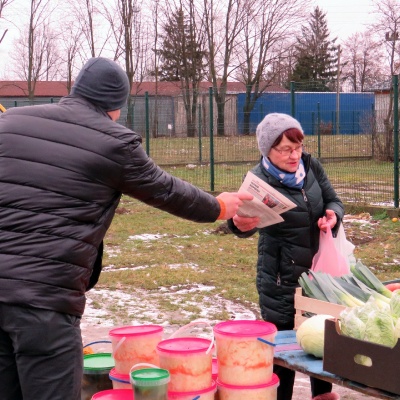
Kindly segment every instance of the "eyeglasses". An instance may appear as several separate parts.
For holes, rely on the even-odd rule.
[[[286,156],[290,156],[293,152],[294,151],[299,154],[301,154],[304,148],[304,145],[302,144],[294,148],[287,148],[279,149],[275,147],[272,148],[281,154],[281,155]]]

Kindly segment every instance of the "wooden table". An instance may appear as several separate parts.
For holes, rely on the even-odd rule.
[[[296,344],[296,331],[278,331],[275,341],[276,345],[274,359],[274,364],[282,366],[302,373],[311,376],[351,389],[379,399],[394,400],[400,400],[400,395],[394,394],[377,389],[372,388],[327,372],[323,370],[322,364],[322,360],[307,354]]]

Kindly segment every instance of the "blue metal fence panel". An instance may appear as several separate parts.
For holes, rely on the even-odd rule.
[[[258,124],[267,113],[277,112],[290,114],[291,107],[290,98],[290,93],[264,93],[257,101],[250,115],[250,132],[254,133]],[[244,116],[243,109],[245,102],[245,94],[237,94],[237,114],[238,122],[237,120],[239,134],[242,134],[244,130]]]
[[[334,134],[337,132],[336,125],[337,121],[336,114],[336,93],[321,93],[299,92],[295,94],[295,116],[302,125],[307,134],[317,134],[318,130],[318,121],[320,121],[319,131],[324,134]],[[340,93],[339,102],[339,132],[342,134],[360,134],[365,132],[370,127],[374,117],[374,108],[375,98],[373,93]],[[265,115],[272,112],[291,113],[291,93],[264,93],[257,101],[251,114],[250,119],[250,132],[255,132],[257,125]],[[243,134],[243,123],[244,119],[243,108],[245,100],[245,94],[239,94],[237,103],[238,107],[238,124],[239,132]]]

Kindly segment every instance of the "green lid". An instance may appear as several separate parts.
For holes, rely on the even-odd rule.
[[[111,354],[112,353],[95,353],[93,354],[84,355],[83,364],[84,369],[84,373],[88,374],[92,374],[109,373],[111,369],[115,366],[115,362]]]
[[[170,375],[168,370],[157,368],[146,368],[131,372],[131,381],[133,385],[150,387],[151,386],[161,386],[167,384],[170,380]]]

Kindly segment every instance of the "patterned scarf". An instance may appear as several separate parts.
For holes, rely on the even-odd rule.
[[[300,161],[299,166],[296,172],[292,173],[281,170],[271,163],[269,159],[263,156],[262,161],[263,165],[268,172],[280,182],[287,187],[301,189],[303,186],[304,180],[306,175],[303,161],[301,158]]]

